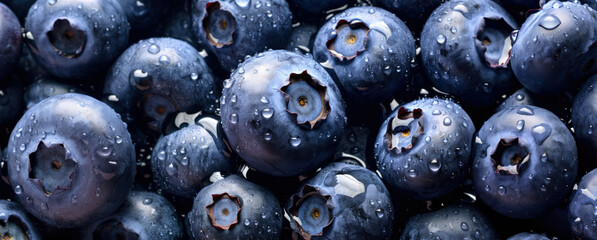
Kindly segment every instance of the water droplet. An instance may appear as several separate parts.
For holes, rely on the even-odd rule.
[[[21,151],[25,151],[26,149],[26,145],[25,144],[21,144],[19,147],[20,152]]]
[[[594,130],[592,123],[590,126],[589,124],[589,128],[587,133],[590,135],[592,135],[594,131]]]
[[[160,52],[160,47],[154,44],[152,44],[148,47],[147,51],[150,53],[155,55],[156,54]]]
[[[199,75],[197,73],[193,72],[190,76],[193,81],[196,81],[198,79]]]
[[[436,39],[439,45],[440,44],[444,44],[446,41],[446,37],[442,35],[438,35],[437,39]]]
[[[57,0],[48,0],[48,4],[51,5],[52,5],[56,4]]]
[[[429,166],[429,168],[432,172],[436,172],[440,170],[441,166],[441,163],[436,159],[432,159],[429,163],[428,168]]]
[[[71,199],[71,203],[73,204],[77,204],[78,202],[78,196],[77,195],[73,195]]]
[[[506,188],[503,186],[499,186],[498,189],[498,194],[502,195],[506,194]]]
[[[260,102],[266,104],[270,103],[269,102],[269,99],[266,97],[264,96],[260,98]]]
[[[22,191],[23,191],[21,186],[20,185],[16,185],[14,189],[15,194],[16,194],[18,195],[22,193]]]
[[[294,147],[298,147],[301,143],[301,138],[297,136],[298,137],[291,137],[289,141],[290,145]]]
[[[374,14],[375,13],[375,9],[371,8],[368,10],[369,15],[370,14]]]
[[[250,220],[249,219],[245,219],[244,221],[244,225],[248,226],[249,224],[250,226]]]
[[[265,119],[269,119],[273,116],[274,112],[274,110],[269,108],[266,108],[262,110],[262,115]]]
[[[457,34],[457,28],[455,27],[451,27],[450,29],[451,33],[455,34],[456,32]]]
[[[157,158],[160,160],[163,160],[161,161],[165,160],[166,156],[166,155],[165,151],[161,150],[163,151],[158,152]]]
[[[123,139],[119,136],[115,136],[115,141],[117,144],[121,144],[123,141]]]
[[[517,113],[521,115],[525,115],[529,116],[534,115],[534,113],[533,109],[529,108],[530,107],[522,106],[524,107],[520,107],[517,111]]]
[[[186,156],[181,159],[181,164],[185,166],[188,165],[189,161],[188,157]]]
[[[540,160],[540,161],[544,163],[548,160],[548,156],[547,153],[543,153],[542,155],[541,153]]]
[[[540,145],[550,136],[551,132],[551,127],[548,125],[544,123],[543,123],[533,127],[532,132],[532,134],[536,142]]]
[[[523,120],[518,120],[516,123],[516,129],[520,131],[524,128],[525,121]]]
[[[141,202],[145,205],[149,205],[154,201],[150,198],[146,198]]]
[[[432,111],[432,115],[440,115],[441,113],[441,111],[437,109],[436,109]]]
[[[425,142],[429,143],[431,140],[431,139],[428,135],[425,139]]]
[[[245,8],[250,4],[250,0],[235,0],[235,3],[239,6]]]
[[[517,101],[521,101],[524,100],[525,96],[526,95],[521,94],[517,94],[515,98],[516,98]]]
[[[381,209],[376,209],[375,211],[378,218],[383,218],[384,216],[384,211]]]
[[[230,88],[232,84],[232,81],[229,79],[225,79],[227,80],[224,80],[223,84],[224,88]]]
[[[172,163],[171,163],[167,166],[166,170],[167,174],[171,176],[174,176],[177,172],[177,166],[176,166]]]
[[[409,169],[411,170],[408,170],[408,175],[413,178],[417,176],[417,172],[413,169]]]
[[[557,1],[556,0],[552,6],[553,8],[557,9],[562,7],[563,5],[561,2]]]
[[[41,204],[41,209],[44,210],[48,210],[48,206],[47,203],[43,202]]]
[[[469,229],[469,227],[467,223],[466,222],[462,222],[461,225],[461,229],[464,231],[468,231]]]
[[[96,154],[101,157],[107,157],[111,155],[112,153],[112,147],[106,146],[102,147],[100,147],[100,148],[96,150]]]
[[[238,123],[239,118],[237,114],[233,113],[232,115],[231,113],[230,119],[230,123],[234,124]]]
[[[558,27],[561,23],[560,19],[557,17],[553,15],[547,15],[541,20],[542,21],[538,24],[542,27],[547,30],[552,30]]]
[[[449,117],[445,117],[447,118],[444,118],[443,123],[445,126],[450,126],[452,122],[450,118]]]
[[[163,65],[169,65],[170,63],[170,58],[168,56],[164,55],[163,55],[159,57],[158,61]]]
[[[269,130],[265,132],[264,136],[264,140],[269,141],[272,139],[272,135],[270,131]]]

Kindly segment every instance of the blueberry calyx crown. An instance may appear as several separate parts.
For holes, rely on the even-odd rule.
[[[332,211],[334,207],[331,201],[331,196],[321,192],[321,189],[307,184],[303,186],[303,187],[299,195],[294,194],[291,198],[291,206],[289,209],[291,220],[293,222],[302,238],[306,240],[310,240],[314,236],[322,236],[323,230],[333,222],[334,218]]]
[[[238,223],[239,216],[242,208],[241,204],[238,198],[227,193],[223,193],[221,194],[212,194],[213,202],[207,206],[206,205],[206,210],[212,224],[215,227],[222,230],[228,230],[233,226]]]
[[[504,176],[509,175],[519,175],[522,169],[530,159],[530,155],[527,149],[519,143],[519,138],[514,138],[512,139],[500,139],[499,143],[494,151],[491,155],[491,157],[496,174],[499,174]]]
[[[25,225],[18,215],[11,215],[4,219],[0,219],[0,240],[22,239],[29,240],[29,230],[26,224]]]
[[[365,23],[359,20],[353,20],[349,22],[343,19],[337,23],[334,36],[325,43],[331,55],[337,58],[341,61],[354,59],[358,54],[366,50],[367,39],[370,29]]]
[[[421,120],[420,120],[423,114],[422,110],[418,108],[410,111],[403,107],[400,107],[395,117],[390,121],[386,134],[386,138],[389,144],[388,151],[395,149],[399,152],[413,148],[413,142],[420,136],[424,133],[424,131]]]
[[[76,162],[67,157],[66,150],[63,144],[52,144],[47,147],[42,140],[38,145],[38,149],[29,155],[30,167],[29,177],[32,182],[43,190],[46,196],[48,196],[71,188],[73,174],[76,167]]]
[[[206,15],[203,19],[203,29],[207,39],[211,45],[217,48],[221,48],[225,46],[230,45],[234,43],[233,34],[236,29],[236,19],[233,14],[229,11],[222,9],[220,3],[216,1],[217,2],[210,2],[206,4]]]
[[[515,39],[515,35],[513,27],[508,24],[503,18],[483,18],[478,28],[475,41],[478,52],[491,68],[507,68],[510,58],[512,46]]]
[[[306,70],[299,74],[291,73],[285,85],[281,88],[282,94],[283,92],[286,106],[286,110],[292,117],[296,119],[297,124],[312,129],[320,122],[326,119],[331,110],[327,94],[327,87],[321,84],[318,80],[313,78]]]
[[[82,53],[86,43],[86,36],[85,32],[79,29],[74,26],[66,19],[59,19],[54,22],[52,29],[46,33],[47,36],[54,50],[61,56],[68,58],[73,58],[78,56]]]

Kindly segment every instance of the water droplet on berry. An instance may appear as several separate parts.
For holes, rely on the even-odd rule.
[[[541,20],[542,21],[538,24],[542,27],[547,30],[552,30],[558,27],[561,23],[560,19],[557,17],[553,15],[547,15]]]

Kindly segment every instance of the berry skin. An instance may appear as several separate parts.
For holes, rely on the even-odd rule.
[[[39,240],[43,238],[40,234],[31,218],[28,216],[22,205],[18,203],[2,199],[0,202],[0,222],[2,222],[1,228],[2,230],[2,238],[7,239],[18,239]]]
[[[5,78],[12,70],[21,55],[22,43],[21,25],[16,15],[4,4],[0,2],[0,23],[2,23],[0,26],[0,59],[3,59],[0,62],[0,78]]]
[[[82,79],[104,72],[110,65],[127,46],[130,26],[122,9],[116,0],[90,0],[82,2],[73,0],[38,0],[31,8],[27,16],[25,24],[25,39],[28,46],[32,51],[37,62],[51,74],[61,78],[71,78]]]
[[[407,224],[400,239],[403,240],[429,239],[485,239],[490,240],[499,238],[497,231],[491,224],[481,211],[472,205],[466,204],[451,204],[435,212],[423,213],[414,216],[409,219]]]
[[[480,108],[491,106],[495,104],[501,95],[507,92],[514,81],[512,72],[507,63],[509,50],[510,33],[518,27],[515,21],[503,8],[493,1],[487,0],[461,1],[462,0],[445,2],[436,9],[428,19],[421,34],[421,49],[422,63],[425,75],[438,89],[454,96],[467,105]]]
[[[577,94],[571,109],[572,120],[572,124],[575,130],[575,135],[579,152],[579,160],[581,165],[582,171],[589,171],[597,167],[597,140],[595,130],[594,128],[597,127],[597,96],[596,91],[592,90],[597,86],[597,75],[588,79]]]
[[[577,175],[578,168],[577,151],[574,139],[567,127],[552,113],[544,109],[528,105],[510,107],[495,114],[481,127],[475,140],[473,164],[471,170],[472,179],[479,198],[492,209],[501,214],[512,218],[527,219],[536,217],[552,208],[560,202],[571,188]]]
[[[388,191],[379,177],[373,172],[363,167],[339,162],[334,162],[326,166],[312,178],[304,182],[290,198],[286,206],[286,211],[290,216],[290,225],[294,233],[293,239],[349,239],[356,236],[362,239],[390,239],[394,220],[394,208]]]
[[[524,233],[519,233],[508,238],[507,240],[550,240],[550,238],[549,238],[544,235],[540,234],[523,232]]]
[[[162,196],[152,192],[140,191],[131,191],[126,200],[114,214],[93,223],[80,230],[80,234],[77,238],[82,240],[109,239],[142,239],[153,240],[164,239],[165,236],[172,240],[185,240],[183,221],[170,202]]]
[[[173,114],[180,112],[193,112],[204,111],[208,113],[215,111],[219,90],[216,84],[216,80],[211,71],[197,50],[187,43],[181,40],[170,38],[150,38],[139,42],[129,47],[116,61],[108,73],[104,88],[104,95],[108,103],[124,116],[128,124],[132,127],[137,127],[155,133],[162,133],[166,120]]]
[[[193,208],[188,214],[187,220],[188,222],[187,229],[193,239],[279,239],[282,228],[282,220],[283,212],[278,201],[275,197],[272,192],[261,186],[252,183],[236,175],[232,175],[217,181],[201,190],[194,199]]]
[[[597,73],[597,11],[575,2],[550,1],[544,5],[540,11],[528,17],[518,32],[511,51],[511,58],[510,62],[514,73],[522,85],[532,92],[546,96],[556,96],[575,88],[590,76]]]
[[[378,5],[389,11],[394,12],[400,19],[425,20],[433,10],[439,6],[443,1],[441,0],[372,0],[373,4]]]
[[[475,128],[469,116],[459,105],[449,100],[433,99],[421,99],[401,106],[391,113],[382,125],[378,133],[375,144],[375,152],[377,167],[388,187],[399,192],[407,197],[419,200],[431,200],[442,196],[450,192],[460,185],[468,173],[469,159],[471,155],[471,145]]]
[[[80,227],[110,214],[118,208],[129,192],[136,171],[134,147],[125,125],[117,114],[105,104],[88,96],[74,93],[68,93],[45,99],[28,110],[16,125],[10,137],[8,148],[8,175],[16,198],[28,212],[40,220],[50,225],[62,228]]]
[[[193,0],[193,8],[192,12],[193,22],[193,30],[198,41],[198,45],[217,57],[219,63],[223,69],[230,72],[236,68],[246,57],[268,49],[277,49],[284,48],[291,31],[291,22],[292,16],[287,2],[283,0],[273,0],[265,2],[259,1],[227,1]]]
[[[334,72],[347,102],[351,102],[368,105],[378,104],[390,99],[395,95],[406,93],[407,86],[411,84],[411,62],[415,57],[415,42],[407,26],[393,14],[383,9],[375,7],[352,7],[330,18],[319,30],[315,39],[313,50],[313,54],[316,60]]]
[[[152,153],[151,164],[154,180],[165,192],[185,198],[194,198],[201,188],[210,183],[209,180],[212,175],[217,172],[228,173],[232,171],[234,165],[232,161],[223,155],[220,140],[216,138],[201,126],[197,125],[190,125],[160,138],[154,148]]]
[[[597,206],[597,200],[594,195],[597,194],[597,170],[593,170],[583,176],[573,192],[568,211],[568,219],[574,236],[578,239],[597,239],[597,227],[593,223],[597,220],[597,216],[594,215],[595,210],[595,206]]]
[[[247,60],[233,72],[230,79],[225,81],[220,105],[222,120],[222,126],[231,146],[249,166],[265,174],[276,176],[297,176],[314,170],[333,157],[343,132],[345,121],[345,116],[342,98],[338,89],[331,78],[321,65],[308,57],[284,50],[262,52]]]

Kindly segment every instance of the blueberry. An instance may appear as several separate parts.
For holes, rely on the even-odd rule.
[[[89,240],[104,239],[144,239],[151,240],[168,238],[166,239],[179,240],[185,239],[183,221],[170,202],[162,196],[152,192],[138,191],[131,191],[126,200],[114,214],[90,224],[81,230],[77,239]]]
[[[411,62],[415,57],[415,45],[414,40],[407,26],[393,14],[383,9],[375,7],[353,7],[329,19],[319,30],[314,43],[313,52],[315,59],[334,72],[342,88],[346,101],[370,105],[380,103],[389,99],[398,94],[404,93],[411,80]]]
[[[258,171],[275,176],[296,176],[316,169],[332,157],[338,144],[344,128],[345,116],[342,98],[336,85],[326,71],[314,60],[296,53],[283,50],[263,52],[247,60],[233,72],[230,79],[224,82],[224,88],[220,104],[223,128],[228,138],[230,145],[247,164]]]
[[[36,1],[37,0],[2,0],[1,2],[10,8],[22,23],[24,23],[25,18],[30,8]]]
[[[498,112],[504,109],[514,106],[531,105],[547,109],[562,119],[570,119],[570,109],[569,109],[572,104],[573,98],[569,92],[567,92],[557,97],[551,97],[543,95],[536,94],[524,88],[521,88],[513,93],[509,96],[496,108],[495,112]]]
[[[0,128],[12,126],[20,117],[24,106],[23,99],[23,85],[19,79],[15,75],[10,74],[0,80],[0,112],[3,112],[0,116]]]
[[[572,232],[577,239],[597,239],[597,227],[594,223],[597,219],[594,213],[597,206],[597,200],[594,195],[597,194],[597,170],[593,170],[583,176],[578,185],[576,185],[570,201],[568,212],[568,220],[571,226]]]
[[[403,19],[424,20],[429,16],[429,14],[443,2],[442,0],[379,0],[372,0],[372,3],[393,12],[399,17]]]
[[[41,101],[49,97],[66,93],[82,93],[82,90],[77,87],[67,83],[58,82],[51,80],[41,79],[37,81],[30,84],[29,85],[24,95],[24,98],[27,108],[30,108]]]
[[[421,99],[401,106],[391,113],[379,130],[375,143],[375,152],[377,167],[388,187],[401,193],[407,197],[420,200],[429,200],[440,197],[450,192],[460,185],[467,176],[473,136],[475,129],[471,119],[459,105],[449,100],[431,99]]]
[[[304,54],[312,52],[315,37],[318,31],[318,27],[316,25],[308,24],[301,24],[293,28],[291,34],[290,39],[285,49],[290,51],[294,51],[298,53],[302,53]]]
[[[216,80],[211,71],[197,50],[184,41],[171,38],[151,38],[139,42],[129,47],[117,60],[107,74],[104,90],[104,95],[108,103],[124,116],[131,127],[136,127],[156,133],[161,133],[168,117],[178,112],[195,112],[199,111],[214,112],[216,107],[216,101],[219,97],[219,89],[216,84]]]
[[[436,9],[428,19],[421,34],[421,48],[422,62],[425,74],[438,89],[448,93],[463,101],[467,105],[480,108],[494,105],[501,96],[507,92],[514,81],[512,72],[507,63],[510,44],[510,33],[518,27],[515,21],[503,8],[493,1],[487,0],[461,1],[462,0],[445,2]]]
[[[201,188],[209,184],[210,176],[219,172],[227,173],[232,171],[233,167],[233,162],[222,153],[220,140],[215,137],[201,126],[197,125],[190,125],[170,134],[160,138],[152,152],[151,164],[154,180],[165,192],[185,198],[194,198]]]
[[[462,204],[451,204],[437,211],[426,213],[422,213],[414,216],[409,219],[407,224],[400,239],[403,240],[430,239],[499,239],[498,233],[487,217],[473,205],[461,203]]]
[[[8,175],[16,198],[28,212],[45,223],[62,228],[82,226],[112,213],[125,199],[130,189],[135,173],[135,156],[134,147],[125,125],[115,111],[103,103],[88,96],[74,93],[67,93],[45,99],[28,110],[14,128],[8,144]]]
[[[300,188],[291,196],[286,205],[286,211],[289,215],[290,225],[295,235],[307,239],[349,239],[357,236],[361,239],[390,239],[394,220],[394,208],[389,193],[378,176],[373,172],[363,167],[344,163],[334,162],[325,167],[314,177],[304,182]]]
[[[597,127],[597,118],[595,114],[597,113],[597,106],[594,104],[597,103],[597,93],[593,90],[597,80],[597,74],[587,80],[580,89],[575,98],[571,109],[572,123],[575,131],[575,135],[579,152],[579,158],[582,170],[585,171],[589,171],[596,167],[597,167],[597,161],[595,161],[597,157],[597,140],[595,137],[594,128]]]
[[[578,168],[577,151],[574,139],[567,127],[552,113],[544,109],[528,105],[510,107],[495,114],[481,127],[475,140],[473,165],[471,171],[473,182],[480,199],[496,212],[512,218],[526,219],[536,217],[552,208],[561,202],[571,188],[577,175]]]
[[[73,78],[82,79],[105,71],[109,66],[127,46],[130,28],[125,15],[118,2],[114,0],[91,0],[82,2],[73,0],[38,0],[31,8],[27,16],[25,24],[25,40],[39,64],[52,74],[61,78]]]
[[[551,240],[543,234],[541,234],[524,232],[523,233],[519,233],[509,237],[507,240]]]
[[[0,61],[0,78],[6,77],[12,70],[21,55],[22,43],[21,25],[16,15],[4,4],[0,2],[0,22],[2,23],[0,27],[0,57],[3,61]]]
[[[37,240],[42,239],[40,234],[33,222],[27,214],[22,205],[18,203],[2,199],[0,202],[0,229],[1,237],[5,239],[18,239]]]
[[[540,11],[528,17],[518,32],[511,51],[511,63],[514,73],[522,85],[533,93],[549,96],[556,96],[576,87],[586,79],[597,72],[597,27],[597,12],[578,3],[570,2],[550,1],[544,5]]]
[[[193,204],[193,208],[187,217],[188,228],[193,239],[279,239],[282,226],[282,218],[283,212],[278,201],[270,191],[265,188],[250,182],[236,175],[231,175],[208,186],[202,189],[196,196]]]
[[[242,0],[228,1],[193,0],[193,29],[200,46],[204,48],[211,54],[215,55],[223,69],[231,71],[248,56],[269,49],[277,49],[282,48],[286,45],[286,41],[291,32],[291,23],[292,15],[285,0],[259,1]]]

